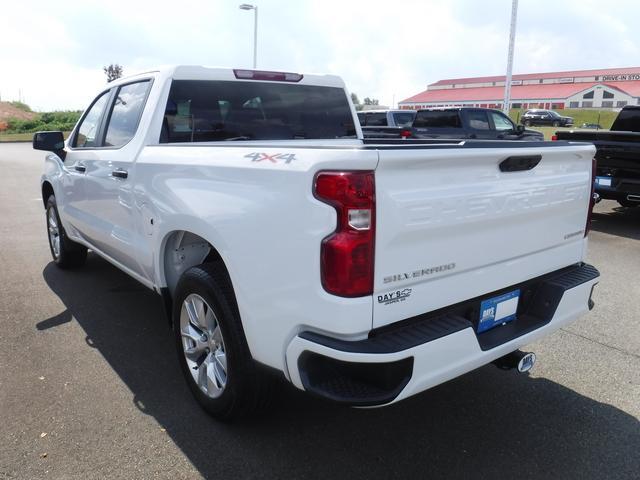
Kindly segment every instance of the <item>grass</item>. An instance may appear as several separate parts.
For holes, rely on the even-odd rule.
[[[544,137],[547,141],[551,140],[551,136],[555,134],[557,131],[564,130],[564,131],[568,130],[572,130],[574,128],[558,127],[528,127],[528,129],[533,130],[539,131],[539,132],[543,133]]]
[[[0,142],[31,142],[33,138],[34,133],[0,133]],[[63,132],[65,139],[69,136],[70,132]]]
[[[0,136],[0,142],[22,142],[31,141],[33,137],[34,133],[12,133],[8,134],[2,133]]]

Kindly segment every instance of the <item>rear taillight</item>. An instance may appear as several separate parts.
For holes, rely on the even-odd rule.
[[[373,171],[361,171],[345,172],[325,171],[317,174],[315,179],[314,194],[320,200],[334,207],[337,213],[337,221],[336,230],[322,241],[320,258],[321,262],[321,278],[324,289],[331,294],[346,297],[355,297],[371,295],[373,291],[375,240],[375,183]]]
[[[402,130],[400,135],[402,139],[410,138],[411,136],[411,130],[407,130]]]
[[[556,141],[558,140],[558,136],[555,134],[551,136],[551,141]]]
[[[586,237],[590,231],[591,227],[592,214],[595,203],[595,188],[596,172],[597,162],[595,156],[592,160],[592,165],[590,181],[591,181],[590,195],[589,206],[586,225],[585,226],[585,232],[584,236]]]

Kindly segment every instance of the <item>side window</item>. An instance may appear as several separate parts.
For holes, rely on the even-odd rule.
[[[150,81],[144,81],[126,85],[119,87],[111,112],[105,138],[105,146],[118,147],[123,146],[132,139],[135,134],[143,109],[147,93],[150,85]]]
[[[470,128],[478,130],[490,130],[487,114],[485,111],[477,110],[471,110],[467,112],[469,123]]]
[[[97,135],[100,122],[106,106],[110,91],[107,91],[102,94],[92,105],[82,121],[73,140],[72,146],[79,148],[89,148],[97,146]]]
[[[366,114],[358,112],[357,115],[359,121],[362,127],[366,125],[365,120],[365,115]]]
[[[458,111],[454,111],[424,110],[417,113],[412,125],[416,128],[462,128]]]
[[[496,130],[501,131],[506,131],[513,130],[514,127],[510,120],[503,115],[497,112],[490,112]]]

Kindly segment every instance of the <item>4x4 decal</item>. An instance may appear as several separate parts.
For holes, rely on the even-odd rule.
[[[294,160],[296,160],[295,154],[289,153],[281,153],[269,154],[262,152],[253,152],[255,153],[250,153],[244,156],[246,158],[251,158],[252,162],[269,161],[273,163],[279,163],[279,161],[284,161],[285,164],[289,164]]]

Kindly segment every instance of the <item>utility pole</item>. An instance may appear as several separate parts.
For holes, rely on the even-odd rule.
[[[512,6],[510,30],[508,53],[504,95],[503,107],[503,111],[507,116],[509,113],[510,107],[511,93],[512,71],[513,64],[514,48],[516,29],[517,18],[518,0],[512,0]]]

